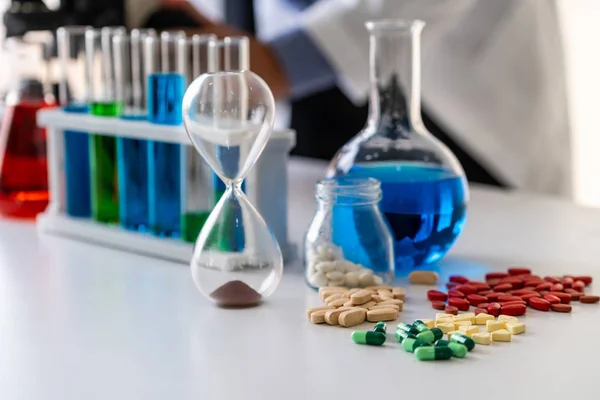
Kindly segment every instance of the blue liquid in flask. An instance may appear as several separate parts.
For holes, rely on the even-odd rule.
[[[178,125],[182,123],[182,101],[185,90],[185,80],[183,75],[175,73],[155,73],[148,76],[148,121],[152,123],[171,125]]]
[[[118,175],[120,223],[125,229],[143,231],[147,230],[149,226],[148,160],[148,144],[146,140],[131,139],[125,138],[117,138],[117,161]]]
[[[72,131],[68,130],[64,132],[65,159],[66,213],[72,217],[91,218],[90,175],[89,141],[87,132]],[[62,109],[68,113],[86,114],[90,111],[88,105],[68,105]]]
[[[441,259],[451,247],[463,229],[466,213],[467,195],[463,178],[444,168],[428,167],[422,165],[370,163],[354,166],[347,175],[357,177],[372,177],[380,180],[383,196],[380,207],[388,222],[394,237],[395,262],[397,271],[435,262]]]

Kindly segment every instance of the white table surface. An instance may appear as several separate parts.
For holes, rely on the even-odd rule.
[[[188,267],[55,237],[38,237],[33,224],[0,219],[0,399],[88,400],[93,399],[193,399],[197,400],[240,399],[316,399],[419,398],[461,396],[494,399],[600,399],[600,378],[598,333],[600,329],[600,305],[575,305],[572,314],[527,312],[528,332],[509,342],[477,347],[466,359],[431,363],[418,362],[391,340],[382,348],[354,345],[349,338],[351,329],[312,325],[306,320],[306,307],[320,305],[317,294],[304,284],[300,264],[289,265],[277,292],[261,307],[243,310],[216,309],[195,290]],[[466,230],[451,253],[439,266],[443,281],[448,274],[459,272],[476,278],[493,268],[505,268],[512,263],[530,265],[537,274],[568,273],[594,275],[596,288],[600,286],[600,212],[557,200],[515,193],[509,194],[478,188],[473,190]],[[323,173],[324,165],[297,160],[291,164],[290,229],[293,240],[299,240],[313,213],[313,183]],[[426,288],[410,288],[403,318],[409,322],[418,317],[431,318],[435,314],[424,297]]]

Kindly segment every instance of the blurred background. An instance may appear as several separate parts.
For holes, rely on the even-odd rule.
[[[471,181],[562,197],[584,205],[600,207],[600,135],[597,130],[596,94],[600,91],[600,54],[595,48],[595,38],[600,36],[600,3],[595,0],[507,0],[500,3],[481,0],[429,1],[400,0],[396,17],[421,18],[428,24],[423,38],[423,108],[427,127],[457,154]],[[352,82],[352,74],[368,76],[367,64],[358,61],[353,72],[344,70],[339,53],[350,49],[352,43],[336,42],[337,36],[326,32],[318,23],[344,2],[343,23],[336,27],[336,18],[331,18],[330,33],[343,32],[350,22],[360,28],[369,15],[360,12],[366,1],[304,0],[254,0],[254,29],[258,41],[277,55],[281,55],[275,47],[287,33],[299,27],[307,32],[337,76],[336,86],[298,93],[293,83],[279,97],[278,126],[291,126],[299,132],[295,154],[329,160],[339,147],[360,130],[366,119],[366,92],[359,82]],[[157,30],[183,28],[203,33],[230,34],[232,29],[249,30],[231,20],[231,9],[247,9],[251,1],[195,0],[189,2],[199,14],[192,13],[177,0],[56,0],[20,1],[0,0],[0,9],[4,17],[0,29],[0,89],[4,94],[10,78],[4,43],[7,36],[50,35],[62,25],[90,25],[95,27],[124,25],[128,28],[151,27]],[[320,100],[320,109],[332,103],[322,92],[344,104],[338,120],[324,121],[311,111]],[[48,75],[56,74],[55,49],[48,49]],[[251,57],[253,67],[262,68],[261,52]],[[311,114],[322,126],[306,125]]]

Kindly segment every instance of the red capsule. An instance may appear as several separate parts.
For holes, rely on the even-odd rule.
[[[467,301],[471,304],[469,305],[477,306],[482,303],[484,303],[488,302],[488,301],[487,297],[476,294],[471,294],[467,295]]]
[[[582,303],[589,304],[598,303],[600,300],[600,296],[590,295],[584,295],[579,298],[579,301]]]
[[[574,279],[571,277],[565,277],[561,280],[561,284],[565,287],[563,288],[569,288],[574,283]]]
[[[558,303],[560,304],[551,304],[551,307],[552,311],[566,313],[571,312],[572,308],[571,305],[567,304],[562,304]]]
[[[550,287],[550,291],[555,292],[562,292],[564,289],[564,285],[563,285],[559,283],[557,284],[553,284],[551,288]]]
[[[503,305],[500,310],[502,314],[512,316],[517,316],[524,315],[526,312],[526,308],[527,308],[525,304],[513,304],[511,305]]]
[[[531,297],[528,302],[530,307],[540,311],[549,311],[550,309],[550,303],[547,301],[541,298],[537,297]]]
[[[486,308],[489,314],[494,316],[498,316],[500,313],[501,306],[499,303],[495,302],[496,303],[490,303]]]
[[[448,292],[448,296],[451,297],[465,298],[466,297],[465,294],[459,291],[455,290],[449,290]]]
[[[542,291],[537,292],[542,296],[543,296],[549,293],[549,291],[545,290],[547,291],[542,290]]]
[[[552,291],[547,294],[553,295],[557,297],[561,300],[561,303],[567,304],[571,302],[571,297],[569,294],[562,292],[552,292]]]
[[[478,306],[478,308],[482,308],[486,309],[489,303],[480,303]]]
[[[522,300],[520,297],[516,296],[499,296],[497,300],[497,301],[501,303],[505,302],[514,301],[518,301]]]
[[[528,280],[524,281],[524,287],[534,287],[540,284],[546,282],[541,279],[530,279],[532,280]]]
[[[491,293],[493,293],[493,290],[486,290],[484,291],[478,292],[479,295],[486,296]]]
[[[486,282],[487,281],[491,279],[501,279],[509,276],[507,275],[509,274],[502,272],[490,272],[485,275]]]
[[[577,281],[578,280],[580,280],[584,282],[586,286],[590,285],[591,284],[593,279],[592,278],[591,276],[574,276],[573,279]]]
[[[561,299],[556,296],[549,294],[546,295],[542,298],[547,301],[551,304],[559,304],[561,303]]]
[[[501,282],[501,278],[496,278],[498,279],[489,279],[485,281],[489,284],[489,285],[493,287]]]
[[[565,289],[565,292],[571,296],[571,300],[574,301],[578,301],[581,296],[586,295],[582,292],[580,292],[572,288],[569,288]]]
[[[513,301],[505,302],[501,303],[502,307],[510,305],[519,304],[527,305],[527,302],[523,300],[515,300]]]
[[[538,284],[535,288],[536,291],[546,290],[550,290],[553,284],[549,282],[546,282]]]
[[[480,307],[476,308],[474,312],[476,316],[477,315],[478,315],[482,313],[486,313],[487,315],[487,309],[483,308],[478,308]]]
[[[532,288],[528,288],[526,289],[521,289],[513,291],[512,291],[511,295],[520,296],[526,294],[535,293],[535,290],[531,289]]]
[[[532,292],[534,293],[530,293],[519,296],[522,300],[527,301],[532,297],[540,297],[542,296],[538,293]]]
[[[561,282],[560,278],[551,276],[548,276],[544,278],[544,280],[553,284],[559,283]]]
[[[437,301],[432,301],[431,304],[434,309],[440,310],[444,310],[446,307],[446,305],[444,301],[439,301],[435,300]]]
[[[512,284],[512,288],[515,289],[519,289],[523,287],[523,280],[515,276],[510,276],[506,278],[505,278],[500,281],[501,285],[503,283],[508,283]]]
[[[536,275],[527,274],[525,275],[519,275],[518,277],[522,279],[522,280],[526,282],[533,281],[541,281],[543,280],[540,276]]]
[[[469,279],[463,276],[459,275],[453,275],[449,277],[449,281],[452,282],[462,284],[469,282]]]
[[[459,285],[454,289],[466,294],[464,295],[473,294],[477,292],[477,290],[475,287],[468,284],[464,284],[466,285]]]
[[[470,283],[469,281],[469,285],[475,287],[478,293],[479,292],[480,292],[488,290],[491,288],[489,284],[484,282],[471,281]]]
[[[513,287],[511,283],[502,283],[493,287],[494,291],[499,292],[503,292],[509,290],[511,290]]]
[[[457,308],[453,306],[446,306],[444,312],[445,310],[445,313],[454,315],[458,315],[458,308]]]
[[[455,307],[459,310],[464,311],[468,311],[470,307],[470,305],[468,301],[464,299],[456,297],[450,297],[448,300],[448,304],[451,306]]]
[[[585,287],[586,286],[584,282],[580,280],[576,280],[571,286],[571,288],[576,290],[579,291],[583,291]]]
[[[445,302],[447,298],[447,294],[440,291],[434,290],[429,290],[427,293],[427,298],[431,301],[437,300],[438,301],[443,301]]]
[[[494,292],[487,295],[485,296],[491,301],[497,301],[500,296],[505,296],[506,294],[502,292]]]
[[[512,267],[508,269],[508,274],[511,276],[527,274],[531,274],[531,270],[529,268],[521,267]]]

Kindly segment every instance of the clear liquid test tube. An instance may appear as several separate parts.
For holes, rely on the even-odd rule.
[[[67,26],[57,29],[57,47],[59,59],[60,74],[59,79],[59,103],[65,112],[86,114],[89,112],[88,95],[86,88],[85,41],[85,32],[92,28],[85,26]],[[65,130],[63,134],[64,152],[64,183],[65,203],[61,205],[66,213],[73,217],[89,218],[91,214],[89,141],[87,132]]]
[[[181,170],[182,186],[181,238],[187,242],[195,242],[214,205],[212,185],[214,172],[192,146],[182,146]],[[185,44],[187,48],[187,57],[180,61],[185,68],[187,84],[189,85],[192,81],[203,73],[216,71],[216,59],[214,42],[217,38],[213,35],[196,35],[185,40]]]
[[[185,88],[185,71],[179,60],[185,59],[185,36],[178,32],[162,32],[159,38],[146,38],[144,45],[145,68],[148,85],[148,121],[156,124],[179,125],[182,121],[182,101]],[[170,237],[178,237],[180,233],[181,203],[181,146],[177,144],[154,141],[148,141],[148,148],[149,222],[151,232],[157,236]]]
[[[148,141],[139,139],[119,137],[116,139],[117,153],[117,159],[119,202],[119,219],[121,226],[128,230],[143,231],[147,230],[149,226],[148,171]],[[145,99],[145,77],[142,70],[143,62],[141,47],[145,37],[156,37],[155,30],[148,30],[133,30],[130,35],[121,35],[113,37],[113,44],[117,89],[117,101],[124,103],[124,112],[121,118],[132,120],[146,120]]]
[[[113,46],[113,37],[126,34],[125,27],[106,27],[99,30],[95,29],[85,31],[86,67],[87,90],[91,114],[100,117],[117,117],[122,114],[123,104],[117,101],[116,79]],[[103,136],[100,132],[90,134],[89,139],[91,201],[92,217],[99,222],[110,223],[118,222],[119,215],[117,169],[116,156],[116,139],[111,136]]]

